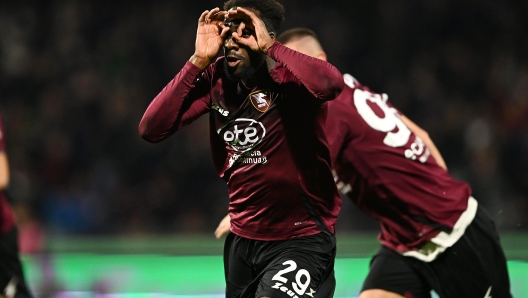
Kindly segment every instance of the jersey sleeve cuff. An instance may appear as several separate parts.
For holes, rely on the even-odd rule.
[[[203,72],[203,70],[189,61],[188,60],[183,68],[184,71],[189,74],[194,76],[195,77],[199,75],[199,74]]]
[[[277,60],[276,53],[278,48],[283,47],[283,46],[280,42],[276,41],[275,41],[273,45],[270,47],[269,47],[267,52],[268,56],[275,60]]]

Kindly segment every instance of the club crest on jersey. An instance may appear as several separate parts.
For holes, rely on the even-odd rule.
[[[269,109],[271,102],[270,90],[260,90],[260,91],[256,91],[252,93],[249,95],[252,105],[259,111],[263,113],[267,111]]]

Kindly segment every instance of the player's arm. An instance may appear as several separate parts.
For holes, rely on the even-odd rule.
[[[276,81],[280,83],[285,83],[291,81],[299,82],[303,85],[318,99],[327,101],[335,99],[342,91],[345,85],[341,73],[332,65],[325,61],[305,55],[290,49],[275,41],[274,34],[268,32],[262,20],[257,17],[253,12],[243,8],[228,11],[228,17],[240,18],[244,20],[238,28],[237,32],[233,32],[232,36],[238,44],[245,45],[255,52],[267,54],[272,59],[283,64],[294,75],[289,78],[278,77],[278,74],[271,72],[271,77]],[[242,34],[245,28],[249,29],[253,33],[246,36]]]
[[[227,30],[221,21],[226,13],[216,8],[210,11],[203,12],[199,18],[196,39],[195,52],[183,68],[175,77],[152,101],[145,112],[139,124],[139,133],[141,137],[150,142],[158,142],[166,138],[183,126],[190,123],[208,111],[208,85],[204,81],[206,77],[200,77],[214,60],[222,46]],[[197,83],[198,79],[203,81]]]
[[[400,115],[401,119],[404,123],[414,134],[420,138],[429,149],[430,152],[433,157],[438,165],[447,171],[447,167],[439,151],[429,136],[429,134],[408,118],[403,115]]]
[[[222,219],[214,233],[216,238],[219,239],[229,233],[230,229],[230,218],[229,214]]]
[[[6,189],[9,183],[10,176],[9,173],[9,167],[7,155],[4,151],[0,151],[0,191],[2,191]]]
[[[145,112],[141,120],[138,128],[140,136],[147,141],[155,143],[163,140],[184,126],[190,123],[208,111],[207,96],[207,90],[200,90],[205,88],[196,85],[196,80],[202,71],[191,63],[187,62],[183,69],[166,86],[151,102]]]
[[[326,101],[335,99],[340,95],[345,85],[342,74],[331,64],[320,59],[314,58],[296,51],[284,46],[277,41],[268,51],[268,55],[275,60],[281,62],[293,74],[294,78],[302,83],[307,89],[311,93],[318,99]]]

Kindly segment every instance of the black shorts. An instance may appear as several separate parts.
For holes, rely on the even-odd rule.
[[[322,298],[331,298],[335,289],[334,264],[336,248],[334,235],[323,232],[316,235],[296,238],[282,241],[264,241],[250,240],[230,233],[226,239],[224,253],[224,265],[226,281],[226,298],[251,298],[265,296],[291,298],[311,298],[315,297]]]
[[[507,268],[507,262],[504,254],[493,222],[485,210],[479,206],[474,221],[467,227],[463,236],[451,247],[447,249],[432,262],[424,262],[414,258],[404,256],[384,246],[380,250],[371,261],[370,270],[363,286],[362,291],[369,289],[380,289],[396,293],[406,297],[422,298],[423,297],[431,297],[430,291],[434,290],[442,298],[481,298],[485,297],[502,298],[511,298],[510,283]]]
[[[23,273],[22,265],[19,258],[18,239],[18,233],[16,227],[5,233],[0,235],[0,297],[4,296],[13,297],[9,295],[5,295],[14,293],[16,298],[21,298],[32,297],[26,285]]]

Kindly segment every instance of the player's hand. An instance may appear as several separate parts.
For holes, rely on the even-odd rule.
[[[229,215],[226,215],[221,221],[218,226],[214,234],[217,239],[219,239],[229,233],[230,229],[230,219]]]
[[[272,46],[275,41],[275,34],[268,31],[263,21],[259,18],[251,11],[240,7],[227,11],[227,19],[240,19],[244,20],[240,24],[236,32],[232,32],[232,37],[238,44],[246,46],[255,52],[267,54],[268,49]]]
[[[213,62],[223,45],[229,28],[225,26],[223,19],[228,13],[217,8],[215,8],[210,11],[207,10],[202,13],[198,21],[198,26],[195,47],[195,52],[190,61],[194,64],[202,69],[204,69]]]

